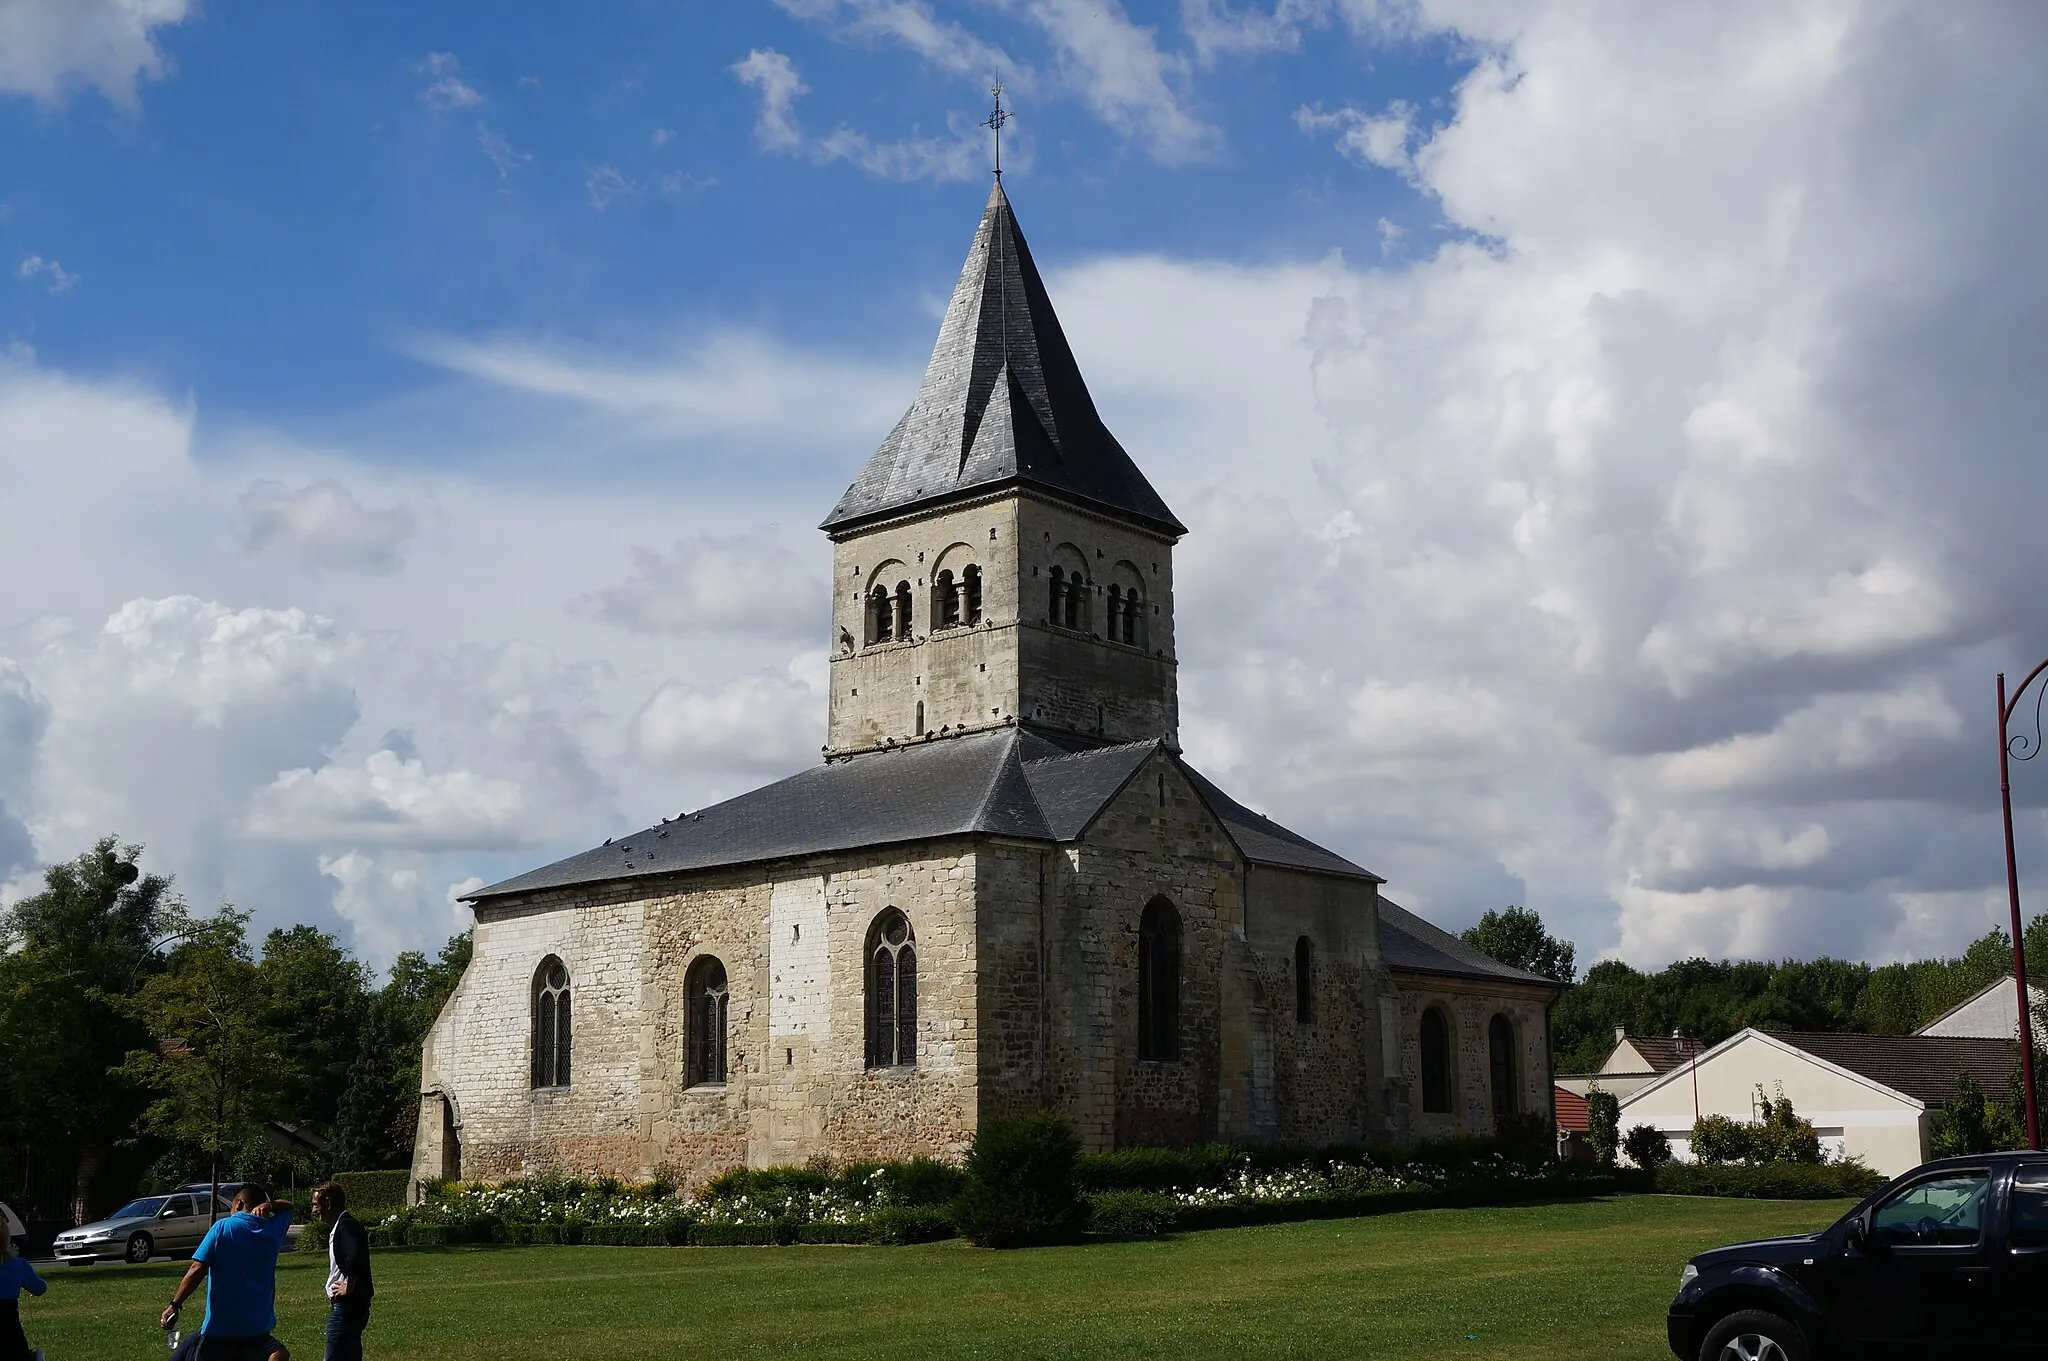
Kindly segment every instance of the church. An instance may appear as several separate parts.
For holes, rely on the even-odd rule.
[[[474,892],[474,959],[425,1040],[414,1178],[496,1179],[544,1171],[697,1184],[732,1165],[961,1155],[982,1119],[1045,1108],[1064,1114],[1089,1148],[1229,1140],[1307,1145],[1485,1133],[1503,1113],[1551,1114],[1550,981],[1498,964],[1388,900],[1379,876],[1238,803],[1191,765],[1179,745],[1173,550],[1186,531],[1098,414],[998,177],[912,404],[821,525],[833,546],[829,715],[822,763],[789,778]]]

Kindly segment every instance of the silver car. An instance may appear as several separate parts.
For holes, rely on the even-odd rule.
[[[206,1212],[207,1190],[202,1188],[138,1198],[102,1220],[59,1233],[54,1240],[54,1257],[66,1263],[84,1265],[103,1260],[147,1261],[154,1255],[183,1255],[195,1249],[215,1219]],[[229,1214],[229,1196],[223,1193],[218,1202],[220,1217]]]

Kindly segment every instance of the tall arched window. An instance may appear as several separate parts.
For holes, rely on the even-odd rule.
[[[894,609],[889,594],[879,582],[872,590],[869,597],[870,623],[870,642],[877,643],[892,641],[894,637]]]
[[[1061,624],[1064,617],[1064,604],[1066,592],[1065,573],[1060,566],[1052,566],[1049,575],[1048,600],[1048,621],[1056,625]]]
[[[531,1085],[535,1088],[567,1087],[571,1080],[571,1041],[572,1031],[570,981],[566,968],[558,958],[550,956],[541,963],[533,978],[531,1002]]]
[[[867,952],[867,1061],[870,1068],[910,1066],[916,1063],[916,951],[910,925],[902,912],[892,907],[878,917],[869,934]]]
[[[934,580],[933,591],[935,626],[941,628],[958,626],[962,622],[960,594],[951,569],[939,572]]]
[[[908,581],[898,582],[895,592],[895,633],[897,638],[907,641],[912,638],[912,592]]]
[[[1420,1057],[1423,1112],[1428,1113],[1450,1113],[1451,1107],[1449,1023],[1440,1009],[1431,1006],[1423,1012],[1420,1025]]]
[[[693,963],[686,977],[686,1010],[687,1084],[725,1083],[727,1077],[728,1005],[727,973],[721,961],[713,956],[703,956]]]
[[[1120,639],[1123,622],[1124,606],[1124,595],[1120,585],[1112,584],[1107,589],[1106,618],[1106,636],[1113,641]]]
[[[1516,1036],[1513,1024],[1505,1015],[1497,1014],[1490,1021],[1488,1033],[1492,1104],[1495,1117],[1515,1114],[1517,1110]]]
[[[979,624],[983,619],[982,574],[978,565],[969,565],[962,572],[963,610],[966,624]]]
[[[1160,897],[1148,904],[1141,915],[1139,933],[1138,1024],[1138,1056],[1141,1060],[1168,1061],[1179,1059],[1179,1036],[1180,924],[1177,912],[1168,901]]]
[[[1078,572],[1069,580],[1064,597],[1064,627],[1077,630],[1083,627],[1083,608],[1085,601],[1086,585],[1083,577]]]
[[[1131,645],[1138,645],[1142,642],[1143,612],[1144,608],[1142,595],[1134,586],[1126,595],[1121,621],[1121,631],[1112,623],[1111,636]]]
[[[1295,950],[1295,1009],[1297,1024],[1312,1025],[1315,1019],[1315,948],[1309,937],[1303,936],[1297,939]]]

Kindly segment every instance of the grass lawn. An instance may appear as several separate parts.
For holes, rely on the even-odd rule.
[[[1771,1202],[1642,1196],[1562,1204],[1416,1212],[1370,1218],[1196,1233],[1165,1240],[1004,1252],[977,1251],[957,1241],[913,1248],[473,1248],[387,1250],[376,1257],[378,1293],[367,1348],[372,1357],[440,1361],[636,1357],[908,1358],[1334,1358],[1339,1357],[1664,1358],[1663,1315],[1686,1257],[1720,1243],[1818,1228],[1838,1217],[1848,1202]],[[125,1361],[164,1353],[153,1320],[184,1264],[57,1269],[44,1299],[22,1301],[28,1339],[62,1361]],[[324,1254],[283,1257],[279,1277],[280,1335],[300,1361],[317,1361],[322,1349]]]

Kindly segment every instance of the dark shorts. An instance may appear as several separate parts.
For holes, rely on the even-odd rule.
[[[186,1336],[171,1361],[267,1361],[282,1345],[272,1335],[236,1336],[210,1335],[201,1333]]]

